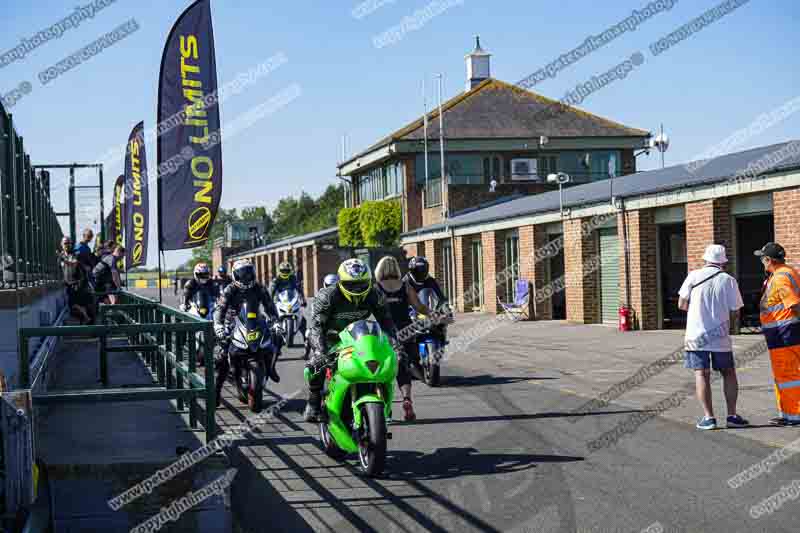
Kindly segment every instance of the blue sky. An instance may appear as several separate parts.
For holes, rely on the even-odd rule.
[[[421,115],[421,78],[429,78],[430,102],[435,101],[433,74],[444,72],[446,98],[465,90],[464,55],[473,49],[475,34],[480,34],[483,47],[492,54],[492,77],[514,83],[645,6],[648,1],[434,0],[453,5],[394,44],[376,49],[372,39],[429,4],[431,0],[391,0],[359,20],[351,12],[361,1],[308,1],[280,2],[212,0],[220,85],[282,51],[289,62],[221,105],[223,125],[294,83],[303,90],[299,98],[222,143],[225,170],[222,207],[273,206],[281,197],[306,191],[316,195],[334,181],[342,134],[348,133],[352,153]],[[793,1],[753,0],[656,57],[647,47],[719,2],[679,0],[670,10],[660,13],[532,89],[557,100],[580,83],[641,51],[646,61],[626,77],[589,96],[579,107],[622,123],[655,132],[662,121],[671,139],[667,165],[686,161],[800,94],[800,62],[795,45],[800,22],[800,4]],[[126,139],[134,123],[144,119],[146,129],[155,123],[158,68],[164,41],[174,21],[190,1],[120,0],[0,71],[0,92],[5,94],[27,80],[33,89],[13,107],[16,124],[35,163],[93,161]],[[91,0],[5,0],[3,7],[0,54],[75,11]],[[36,74],[133,17],[141,29],[43,87]],[[799,113],[736,146],[737,150],[798,138]],[[106,207],[113,181],[121,166],[106,169]],[[660,166],[657,155],[638,158],[640,170]],[[167,264],[186,260],[187,252],[170,252]],[[146,146],[151,169],[155,168],[155,145]],[[155,242],[150,243],[150,264],[155,264]],[[55,186],[53,194],[65,198],[65,189]],[[89,173],[81,173],[78,179],[88,183]]]

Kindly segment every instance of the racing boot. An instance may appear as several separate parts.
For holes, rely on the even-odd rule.
[[[305,421],[315,423],[320,422],[322,417],[321,410],[321,391],[311,391],[309,394],[304,414]]]
[[[277,361],[280,354],[280,349],[273,355],[271,364],[269,366],[268,371],[269,379],[276,383],[280,383],[280,377],[277,372],[276,367]]]

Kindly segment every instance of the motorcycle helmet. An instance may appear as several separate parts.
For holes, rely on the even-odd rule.
[[[194,278],[198,283],[202,284],[206,284],[209,280],[211,275],[209,267],[206,263],[197,263],[194,269]]]
[[[335,274],[329,274],[325,276],[323,283],[323,287],[326,288],[337,284],[339,280],[338,276]]]
[[[256,279],[255,270],[249,259],[240,259],[234,263],[232,271],[232,277],[234,285],[238,288],[245,289],[251,288],[255,283]]]
[[[372,278],[369,268],[364,262],[359,259],[348,259],[341,264],[338,270],[338,286],[342,294],[351,302],[357,305],[364,301],[372,286]]]
[[[278,277],[284,280],[288,280],[291,276],[293,272],[292,265],[288,262],[281,262],[278,268]]]
[[[409,273],[415,283],[421,284],[428,278],[429,272],[429,264],[425,257],[421,256],[416,256],[411,258],[408,267]]]

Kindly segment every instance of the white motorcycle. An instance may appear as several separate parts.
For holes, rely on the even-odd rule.
[[[198,318],[209,321],[213,320],[215,301],[211,292],[211,288],[207,286],[201,286],[195,293],[190,302],[186,312]],[[202,349],[204,345],[204,332],[196,332],[197,351],[198,355],[203,353]],[[203,363],[202,357],[198,357],[198,363],[201,367]]]
[[[295,289],[287,289],[277,294],[275,305],[278,313],[278,321],[282,326],[284,343],[289,348],[294,347],[294,338],[302,319],[301,304],[300,296]]]

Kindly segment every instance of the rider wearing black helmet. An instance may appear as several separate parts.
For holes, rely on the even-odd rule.
[[[383,297],[372,284],[372,277],[368,266],[359,259],[349,259],[342,263],[338,271],[339,281],[334,285],[321,289],[314,299],[310,321],[309,338],[313,354],[307,364],[313,375],[309,383],[308,400],[305,412],[305,420],[311,422],[319,421],[321,410],[321,393],[324,382],[324,376],[319,368],[328,362],[328,349],[336,341],[339,332],[354,322],[367,319],[373,315],[392,343],[396,352],[402,352],[402,347],[398,344],[396,328]]]
[[[227,268],[223,265],[218,268],[217,273],[214,279],[216,293],[218,297],[222,293],[232,281],[230,276],[227,273]]]
[[[277,320],[277,311],[269,294],[262,285],[257,282],[255,270],[251,262],[246,259],[235,261],[232,271],[232,282],[225,289],[220,296],[214,311],[214,328],[217,338],[224,343],[227,342],[226,333],[226,324],[231,314],[235,315],[249,296],[255,296],[272,322]],[[222,387],[227,377],[229,368],[226,350],[219,350],[216,358],[215,365],[217,371],[216,386],[218,404]],[[268,370],[270,379],[277,383],[281,380],[276,371],[276,363],[281,351],[278,351],[273,358],[272,364]]]
[[[432,290],[436,296],[441,301],[446,301],[445,297],[437,281],[429,275],[429,264],[426,258],[422,256],[415,256],[410,259],[408,266],[408,272],[404,278],[404,281],[408,282],[415,291],[418,292],[426,288]]]

